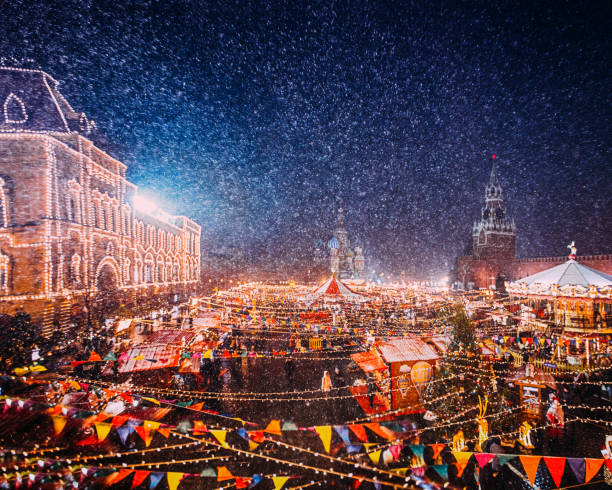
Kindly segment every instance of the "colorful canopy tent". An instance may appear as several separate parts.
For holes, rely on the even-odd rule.
[[[334,274],[326,281],[318,287],[311,293],[307,294],[302,297],[302,300],[309,304],[318,301],[332,302],[339,301],[344,301],[354,303],[364,302],[369,300],[368,297],[358,294],[337,278]]]

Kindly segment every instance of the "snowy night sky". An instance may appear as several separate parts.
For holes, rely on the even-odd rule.
[[[501,2],[461,3],[457,2],[279,1],[58,1],[0,1],[2,16],[1,58],[4,65],[42,69],[61,82],[60,90],[76,110],[84,111],[120,150],[113,152],[129,165],[128,177],[170,212],[188,215],[203,225],[203,254],[272,269],[310,263],[316,239],[326,242],[332,235],[338,207],[344,207],[349,236],[363,241],[368,269],[429,273],[448,270],[470,239],[472,224],[479,214],[494,152],[509,214],[517,223],[518,256],[566,255],[568,242],[576,240],[579,254],[612,252],[611,104],[612,2]]]

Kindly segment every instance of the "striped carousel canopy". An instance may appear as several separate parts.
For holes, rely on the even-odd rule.
[[[542,296],[577,297],[600,299],[612,299],[612,276],[581,264],[572,259],[564,263],[513,282],[506,282],[506,289],[510,294],[520,296],[529,296],[533,295]]]

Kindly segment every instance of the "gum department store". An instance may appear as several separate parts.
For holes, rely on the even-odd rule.
[[[82,321],[92,306],[111,302],[133,306],[152,296],[179,299],[190,293],[200,280],[200,226],[185,216],[172,216],[157,208],[139,209],[137,187],[126,179],[126,166],[102,150],[104,139],[98,132],[94,121],[75,111],[58,90],[58,82],[42,71],[0,67],[0,243],[0,314],[12,315],[23,309],[46,334],[59,327],[65,330],[74,322]]]

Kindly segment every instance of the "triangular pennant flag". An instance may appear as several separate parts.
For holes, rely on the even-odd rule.
[[[358,439],[363,442],[367,442],[368,441],[365,429],[362,425],[358,424],[352,424],[348,426],[353,432]]]
[[[565,467],[565,457],[543,457],[545,463],[552,478],[554,482],[556,487],[559,487],[562,479]]]
[[[127,438],[130,434],[134,432],[134,426],[129,424],[125,425],[117,428],[117,432],[123,445],[125,445],[127,440]]]
[[[176,490],[180,482],[183,478],[184,477],[184,473],[180,472],[168,472],[166,478],[167,476],[167,482],[169,489],[170,490]]]
[[[447,480],[448,480],[448,465],[446,464],[442,464],[438,465],[433,465],[431,466],[442,479]]]
[[[230,471],[224,466],[220,467],[217,467],[217,481],[219,482],[229,480],[234,478],[234,477]]]
[[[353,490],[356,490],[361,484],[364,480],[364,477],[362,476],[356,476],[353,482]]]
[[[498,454],[496,454],[496,457],[501,467],[507,464],[508,462],[517,457],[516,455]]]
[[[528,478],[532,485],[534,484],[540,460],[541,460],[541,456],[519,455],[519,458],[522,464],[526,474]]]
[[[444,448],[445,446],[445,444],[433,444],[431,445],[433,452],[433,456],[432,456],[434,461],[436,460]]]
[[[489,453],[474,453],[474,455],[480,467],[483,468],[495,457],[495,454]]]
[[[109,433],[112,426],[111,424],[105,423],[96,423],[95,426],[96,432],[98,439],[100,442],[105,440]]]
[[[254,451],[260,444],[250,440],[248,441],[249,445],[249,449],[250,451]]]
[[[264,443],[264,436],[263,431],[248,431],[249,438],[253,441],[260,443]]]
[[[210,430],[210,432],[219,442],[224,448],[228,447],[228,446],[225,440],[226,440],[227,432],[226,430]]]
[[[67,418],[62,416],[52,416],[52,418],[55,434],[56,436],[60,434],[64,428],[67,422]]]
[[[121,469],[105,478],[105,485],[110,486],[115,484],[119,482],[131,474],[134,470],[128,469]]]
[[[144,427],[153,432],[157,430],[161,424],[161,423],[153,421],[147,420],[145,420],[143,424]]]
[[[382,449],[380,449],[374,452],[368,453],[368,455],[372,461],[373,463],[377,465],[379,462]]]
[[[368,423],[364,425],[378,435],[388,440],[391,440],[395,438],[395,434],[391,430],[386,427],[382,426],[378,423]]]
[[[315,426],[315,430],[319,435],[323,443],[324,448],[327,453],[331,452],[330,451],[332,432],[331,426]]]
[[[156,431],[163,436],[163,437],[168,438],[171,432],[171,429],[169,428],[160,428]]]
[[[259,484],[262,480],[262,476],[258,474],[254,474],[251,479],[251,481],[248,487],[249,489],[253,488]]]
[[[341,425],[334,425],[334,429],[346,445],[351,445],[351,442],[349,436],[349,431],[348,427]]]
[[[264,430],[264,432],[265,432],[277,435],[282,435],[280,424],[280,420],[272,420]]]
[[[134,428],[135,430],[143,440],[145,442],[145,446],[148,448],[152,440],[152,436],[147,428],[143,426],[135,426]]]
[[[400,445],[393,445],[389,447],[389,450],[393,456],[393,457],[396,462],[399,458],[402,448],[402,446]]]
[[[236,477],[235,484],[236,488],[239,489],[247,488],[251,482],[251,479],[249,478],[240,477]]]
[[[421,445],[410,444],[409,447],[410,449],[413,453],[418,459],[422,459],[424,454],[424,450],[425,446]]]
[[[346,450],[348,454],[357,453],[361,452],[363,448],[363,446],[361,445],[347,444],[349,445],[346,445]]]
[[[457,476],[460,478],[464,471],[473,452],[453,452],[453,455],[456,459],[456,463],[458,471]]]
[[[217,475],[215,469],[209,466],[207,466],[200,474],[201,477],[215,477],[215,479]]]
[[[272,480],[274,484],[274,490],[278,490],[282,489],[285,484],[289,479],[291,477],[281,476],[275,476],[277,477],[272,477]]]
[[[189,409],[195,411],[200,411],[202,410],[204,406],[204,402],[200,402],[190,406]]]
[[[88,362],[102,361],[102,359],[99,354],[98,354],[94,351],[92,351],[88,359]]]
[[[572,470],[576,478],[579,483],[584,483],[586,471],[586,464],[584,458],[566,458],[567,462]]]
[[[159,483],[163,477],[165,473],[159,473],[155,472],[150,474],[150,479],[149,490],[153,490]]]
[[[142,484],[148,475],[149,475],[150,471],[142,470],[136,470],[133,477],[132,482],[131,489],[135,488]]]
[[[586,471],[585,474],[585,479],[584,483],[588,483],[599,471],[603,463],[603,459],[585,458]]]
[[[117,358],[114,352],[112,351],[111,351],[102,359],[105,361],[117,361]]]

